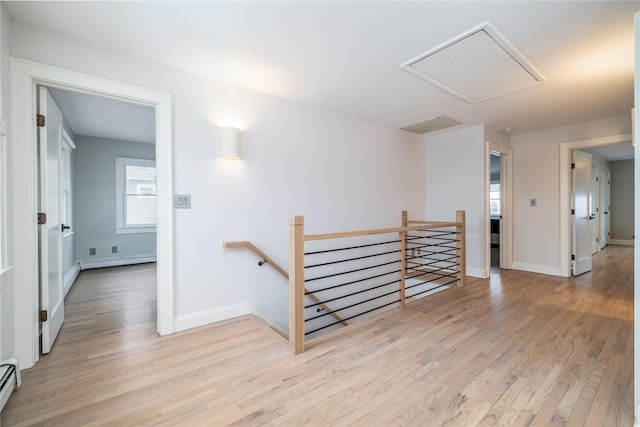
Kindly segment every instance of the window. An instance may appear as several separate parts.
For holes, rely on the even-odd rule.
[[[495,216],[500,216],[500,183],[491,183],[490,186],[490,215]]]
[[[116,187],[117,233],[132,233],[155,232],[157,219],[156,206],[156,169],[154,160],[120,157],[116,157]]]
[[[67,132],[63,129],[63,139],[61,159],[61,195],[60,218],[60,223],[67,227],[71,227],[73,221],[72,216],[73,207],[72,203],[71,156],[72,150],[76,148],[76,147]],[[65,236],[72,233],[72,227],[63,232]]]

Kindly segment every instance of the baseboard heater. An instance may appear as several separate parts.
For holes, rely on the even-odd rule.
[[[20,372],[17,359],[9,359],[0,363],[1,380],[0,381],[0,410],[1,412],[13,391],[21,386],[21,381]]]

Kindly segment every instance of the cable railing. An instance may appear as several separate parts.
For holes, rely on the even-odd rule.
[[[258,263],[259,266],[266,264],[270,265],[286,279],[289,280],[289,273],[285,270],[277,263],[251,242],[249,241],[223,241],[223,246],[228,248],[239,247],[246,247],[258,255],[262,259]],[[322,310],[329,312],[332,310],[312,293],[305,290],[306,296],[316,305]],[[347,326],[347,322],[338,315],[333,312],[332,316],[336,321],[344,326]]]
[[[321,332],[337,327],[340,322],[334,320],[338,315],[343,322],[372,315],[389,306],[404,307],[408,299],[414,299],[456,283],[460,286],[464,285],[466,268],[465,251],[465,211],[457,211],[456,222],[409,221],[405,210],[402,217],[402,227],[339,233],[304,235],[304,218],[298,215],[290,219],[289,323],[289,345],[292,352],[297,355],[305,350],[305,339],[313,339]],[[317,297],[317,301],[305,304],[305,298],[312,294]]]

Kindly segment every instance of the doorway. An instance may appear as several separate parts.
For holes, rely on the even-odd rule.
[[[41,323],[41,354],[49,353],[65,316],[65,296],[81,270],[156,262],[156,238],[157,196],[155,157],[155,110],[150,107],[68,90],[40,86],[38,90],[40,101],[40,114],[46,118],[45,125],[39,128],[40,157],[47,160],[39,163],[41,212],[47,212],[47,224],[40,226],[40,312],[47,313],[47,321]],[[61,139],[69,149],[62,149]]]
[[[631,144],[632,134],[628,134],[620,134],[597,138],[560,143],[560,251],[561,255],[560,266],[561,275],[567,277],[571,276],[575,262],[572,258],[574,254],[574,240],[572,207],[572,154],[575,149],[585,152],[593,151],[603,158],[620,159],[622,155],[634,157],[634,150]],[[597,217],[605,217],[603,225],[602,218],[599,225],[600,231],[604,228],[607,233],[607,224],[611,222],[611,210],[608,205],[606,210],[599,211]],[[606,244],[610,244],[611,240],[607,234]],[[607,171],[601,171],[599,175],[607,175]],[[599,177],[598,181],[601,185],[601,198],[602,196],[602,184]],[[599,244],[602,248],[602,238]],[[605,199],[609,196],[605,194]]]
[[[487,270],[490,274],[499,273],[499,269],[510,269],[512,262],[511,196],[512,188],[511,182],[512,168],[512,155],[510,149],[490,142],[489,146],[487,162],[489,166],[487,181],[487,216],[488,220],[487,233],[487,250],[489,255],[487,259]]]
[[[11,206],[14,236],[21,236],[14,240],[14,282],[23,284],[15,289],[15,301],[14,320],[16,326],[15,347],[17,356],[25,369],[33,366],[39,357],[39,325],[37,321],[38,301],[38,256],[37,229],[33,220],[37,215],[37,182],[36,153],[37,141],[33,115],[36,110],[36,85],[43,85],[101,96],[154,107],[156,120],[156,165],[158,173],[157,217],[157,240],[163,243],[157,245],[157,330],[160,335],[172,334],[174,330],[173,217],[173,197],[172,132],[171,122],[172,100],[170,94],[23,60],[12,58],[11,63],[13,81],[11,86],[13,137],[16,141],[26,141],[22,144],[16,144],[10,159],[12,165],[10,181],[15,197]]]
[[[501,210],[502,206],[501,191],[501,157],[500,152],[490,151],[490,186],[489,191],[490,237],[491,259],[491,269],[500,268],[500,253],[501,225],[502,215]]]

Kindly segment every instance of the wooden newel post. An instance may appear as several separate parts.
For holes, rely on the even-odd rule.
[[[466,278],[466,236],[465,215],[465,211],[461,210],[456,211],[456,224],[457,222],[456,230],[458,234],[457,243],[457,252],[459,256],[459,273],[458,271],[459,286],[464,286]]]
[[[405,306],[405,293],[406,263],[406,238],[407,234],[406,231],[402,231],[399,233],[400,247],[400,270],[399,277],[400,299],[400,307],[402,310]],[[406,210],[402,210],[402,226],[403,228],[407,227],[408,221],[408,215]]]
[[[304,216],[295,216],[290,218],[289,227],[289,350],[295,354],[303,353],[305,349],[304,336],[304,268]]]

